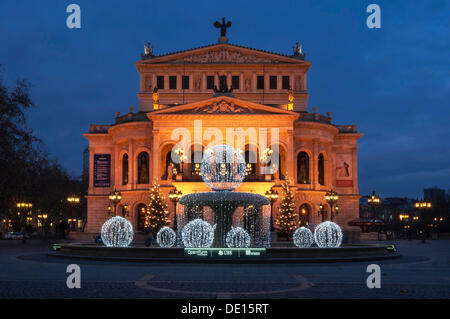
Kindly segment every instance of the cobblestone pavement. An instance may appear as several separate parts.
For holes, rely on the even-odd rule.
[[[0,242],[0,298],[247,298],[446,298],[450,298],[450,241],[432,241],[422,244],[418,241],[401,241],[393,242],[403,257],[399,259],[373,262],[381,266],[381,289],[369,289],[366,285],[368,262],[348,263],[295,264],[205,264],[135,263],[70,260],[52,258],[45,255],[49,248],[48,244],[29,243],[22,245],[17,242]],[[69,289],[66,285],[66,266],[73,263],[78,264],[81,268],[81,289]]]

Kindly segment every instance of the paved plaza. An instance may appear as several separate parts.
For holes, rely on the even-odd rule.
[[[450,298],[450,240],[436,240],[421,244],[418,240],[392,242],[404,257],[398,259],[382,261],[349,263],[269,264],[188,264],[89,261],[61,259],[45,256],[51,250],[47,242],[29,242],[24,245],[17,241],[0,241],[0,298],[234,298]],[[381,266],[381,288],[367,289],[366,280],[369,274],[365,271],[370,263],[375,263]],[[67,274],[66,269],[69,264],[78,264],[81,269],[81,288],[68,289],[66,284]]]

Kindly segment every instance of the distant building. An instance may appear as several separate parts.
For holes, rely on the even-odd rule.
[[[412,221],[416,214],[414,210],[414,199],[395,197],[390,197],[381,199],[380,205],[375,209],[376,214],[375,219],[384,222],[386,229],[400,230],[410,220]],[[372,221],[372,209],[367,201],[368,196],[363,196],[360,200],[360,219],[363,221]]]

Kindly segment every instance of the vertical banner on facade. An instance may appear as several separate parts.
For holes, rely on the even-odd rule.
[[[109,154],[94,154],[94,187],[110,187],[111,167],[111,155]]]

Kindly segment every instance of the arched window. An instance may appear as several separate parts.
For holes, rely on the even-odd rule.
[[[297,183],[300,184],[308,184],[310,183],[309,176],[309,157],[307,153],[305,152],[301,152],[298,154],[297,161]]]
[[[124,154],[122,160],[122,185],[127,185],[129,181],[129,165],[128,154]]]
[[[149,184],[149,156],[147,152],[141,152],[138,156],[138,184]]]
[[[171,154],[172,156],[170,149],[165,156],[164,167],[164,173],[162,177],[163,180],[169,180],[173,179],[173,171],[175,167],[175,164],[172,163]]]
[[[323,154],[319,154],[318,159],[318,181],[320,185],[325,185],[325,171],[324,162],[324,158]]]
[[[200,168],[203,151],[203,147],[199,148],[197,151],[195,147],[192,147],[191,150],[190,172],[190,177],[195,180],[196,179],[200,181],[201,181],[201,170]]]
[[[311,213],[311,209],[309,205],[307,204],[302,204],[299,208],[299,226],[303,226],[305,227],[309,224]]]
[[[278,152],[273,148],[271,147],[273,154],[272,153],[271,157],[273,160],[272,164],[271,162],[271,167],[273,171],[274,178],[277,179],[284,180],[285,178],[286,168],[285,164],[286,158],[286,153],[284,149],[281,145],[278,145]]]
[[[146,220],[147,206],[144,204],[138,204],[136,208],[137,224],[137,230],[140,231],[144,231],[145,229],[146,224]]]
[[[257,175],[256,168],[256,164],[257,158],[255,153],[250,150],[246,150],[245,153],[246,171],[245,176],[246,174],[246,179],[248,180]]]

